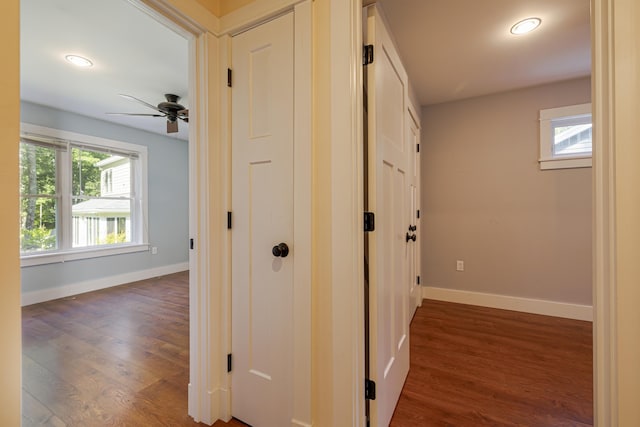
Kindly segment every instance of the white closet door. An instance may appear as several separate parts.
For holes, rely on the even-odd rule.
[[[417,120],[413,115],[413,108],[408,108],[406,113],[408,128],[408,150],[410,175],[409,184],[409,189],[411,200],[411,206],[409,215],[410,219],[411,228],[408,232],[412,239],[408,247],[409,252],[410,276],[408,281],[410,302],[409,303],[409,316],[408,321],[410,322],[416,310],[422,303],[422,293],[421,288],[418,283],[418,278],[420,275],[420,232],[418,211],[420,207],[419,199],[420,195],[420,154],[418,150],[418,145],[420,142],[420,128]]]
[[[232,195],[233,217],[232,242],[232,415],[251,425],[262,427],[278,427],[291,425],[293,398],[293,265],[296,250],[293,246],[293,121],[294,115],[293,12],[232,37],[233,86],[232,91]],[[285,254],[282,247],[274,251],[282,243],[289,246],[289,253]]]
[[[366,44],[374,45],[374,63],[367,65],[368,132],[368,187],[369,207],[376,215],[376,227],[369,237],[369,340],[370,376],[376,383],[376,399],[370,402],[371,426],[387,426],[392,416],[409,369],[409,292],[411,245],[406,239],[408,228],[411,223],[411,208],[409,152],[409,139],[406,135],[407,87],[407,77],[387,31],[378,16],[376,7],[367,7]]]

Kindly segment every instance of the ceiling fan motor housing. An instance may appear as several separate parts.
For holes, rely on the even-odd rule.
[[[167,119],[170,121],[176,121],[179,115],[178,112],[185,110],[184,106],[178,103],[180,97],[176,95],[172,94],[165,94],[166,101],[158,104],[157,109],[167,114]]]

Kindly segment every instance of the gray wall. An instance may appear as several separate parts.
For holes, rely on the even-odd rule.
[[[590,78],[585,78],[526,89],[426,107],[422,111],[422,223],[422,271],[425,285],[444,288],[588,305],[592,302],[592,256],[591,252],[592,200],[591,168],[541,171],[538,166],[539,141],[538,112],[543,109],[590,102]],[[465,260],[465,272],[456,272],[456,260]]]
[[[188,262],[188,142],[117,125],[103,121],[30,103],[25,102],[21,103],[21,122],[148,146],[148,233],[150,245],[158,247],[157,256],[147,252],[119,255],[22,268],[22,292],[36,291],[144,270]]]

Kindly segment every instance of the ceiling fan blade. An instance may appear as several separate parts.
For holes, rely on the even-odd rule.
[[[137,98],[130,95],[123,94],[119,94],[119,96],[120,96],[127,99],[135,101],[152,109],[158,111],[163,112],[156,107],[158,106],[155,106]]]
[[[113,113],[109,112],[105,114],[112,115],[121,115],[136,116],[140,116],[159,117],[164,117],[167,115],[161,114],[156,114],[136,113]]]
[[[174,133],[178,132],[178,122],[176,121],[167,120],[167,133]]]
[[[184,109],[177,112],[177,118],[187,123],[189,122],[189,111],[188,109]]]

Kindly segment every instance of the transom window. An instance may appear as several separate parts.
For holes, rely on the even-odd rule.
[[[592,163],[592,125],[591,104],[582,104],[571,106],[540,110],[540,169],[547,169],[591,167]]]
[[[146,215],[146,147],[139,145],[23,124],[20,142],[20,237],[23,266],[142,250],[146,250],[147,238],[145,219]]]

